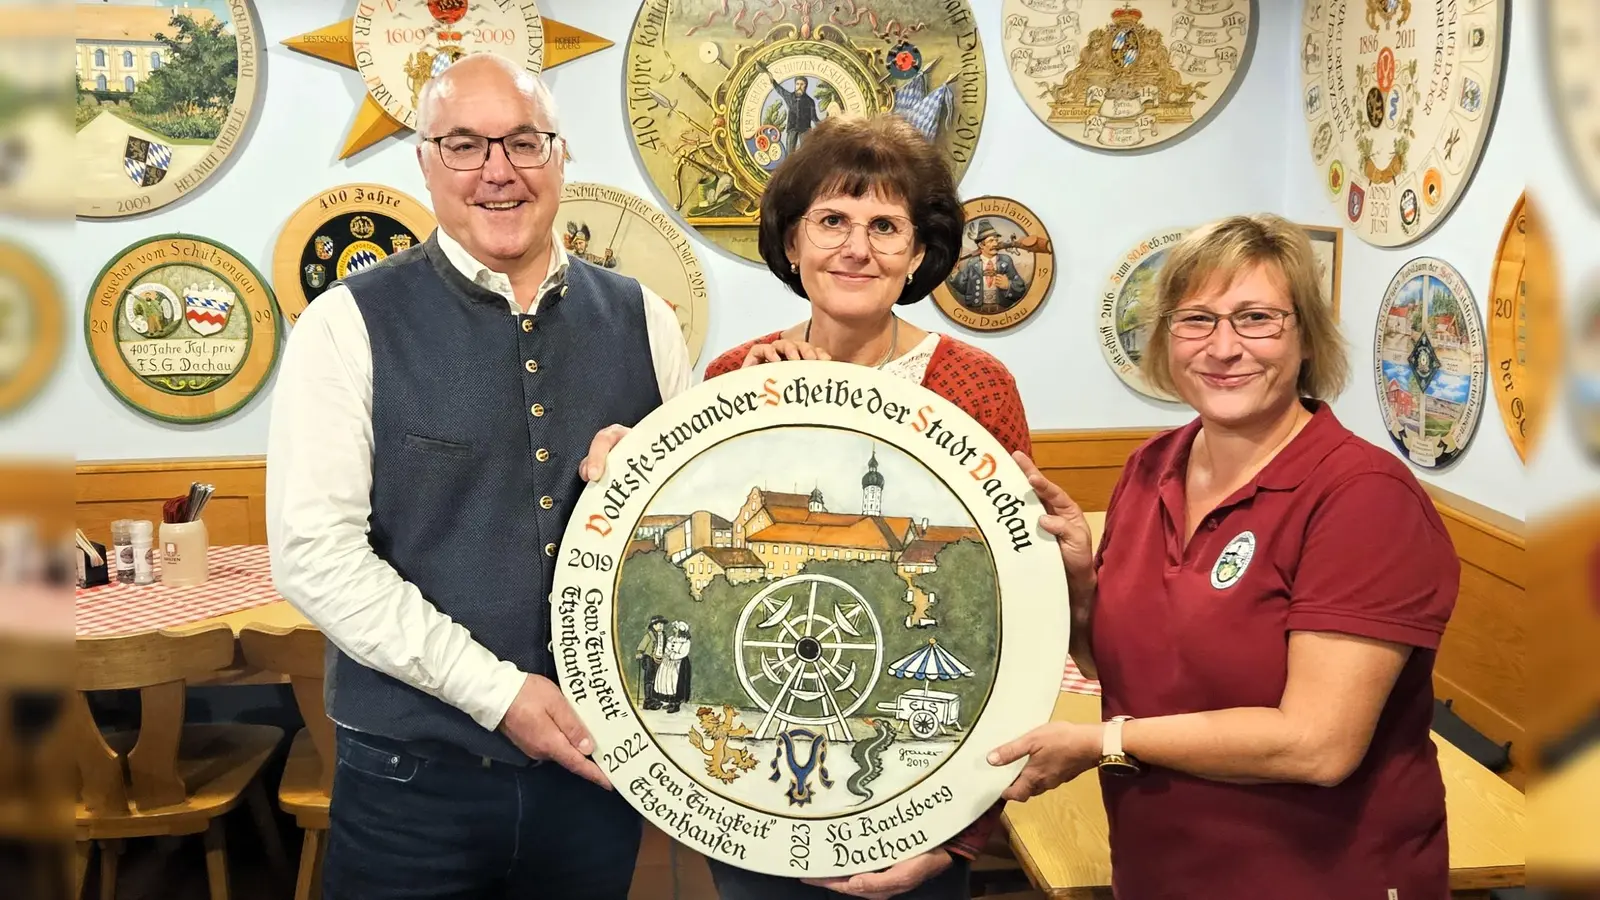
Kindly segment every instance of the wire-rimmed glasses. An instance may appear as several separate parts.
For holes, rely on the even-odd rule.
[[[1189,308],[1180,308],[1165,314],[1164,318],[1167,329],[1173,336],[1184,339],[1201,339],[1209,337],[1215,330],[1219,322],[1224,319],[1228,320],[1237,335],[1247,338],[1268,338],[1280,336],[1285,329],[1287,318],[1294,315],[1294,311],[1267,307],[1251,307],[1237,310],[1227,315],[1220,315],[1203,309]]]
[[[830,210],[815,210],[802,217],[803,226],[808,238],[818,249],[833,250],[845,244],[858,226],[863,228],[873,249],[888,256],[904,252],[911,244],[915,229],[909,217],[894,215],[878,215],[863,223],[856,222],[841,213]]]
[[[437,145],[442,163],[453,170],[468,171],[482,168],[486,163],[492,146],[499,143],[509,162],[516,168],[540,168],[549,162],[558,136],[556,132],[524,130],[493,138],[471,133],[457,133],[424,139]]]

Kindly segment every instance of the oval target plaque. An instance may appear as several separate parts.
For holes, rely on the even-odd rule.
[[[1458,459],[1473,438],[1483,406],[1487,365],[1483,330],[1476,303],[1464,279],[1454,267],[1437,258],[1425,257],[1409,261],[1393,278],[1380,305],[1374,340],[1374,372],[1380,407],[1386,429],[1402,455],[1421,468],[1444,468]]]
[[[963,205],[966,225],[960,256],[951,275],[933,290],[933,297],[940,310],[958,324],[980,330],[999,330],[1017,325],[1036,312],[1052,287],[1055,265],[1052,242],[1040,219],[1024,205],[1007,198],[987,196],[969,200]]]
[[[1553,252],[1536,207],[1525,193],[1518,201],[1508,221],[1497,252],[1491,285],[1488,338],[1490,370],[1503,423],[1520,457],[1526,462],[1543,420],[1544,405],[1554,370],[1560,367],[1554,356],[1560,352],[1557,326],[1549,302],[1554,281]]]
[[[1053,131],[1078,144],[1104,150],[1146,149],[1168,142],[1200,124],[1228,100],[1243,68],[1254,25],[1252,0],[1177,0],[1134,4],[1118,0],[1004,0],[1002,40],[1011,77],[1030,110]]]
[[[1360,238],[1375,246],[1402,246],[1422,238],[1441,222],[1467,189],[1490,131],[1500,87],[1508,0],[1484,0],[1459,4],[1454,0],[1329,0],[1303,4],[1301,104],[1307,121],[1314,164],[1333,195],[1333,202]]]
[[[408,195],[380,184],[356,183],[334,187],[305,202],[292,214],[279,236],[274,250],[273,285],[286,321],[292,326],[310,303],[336,281],[425,241],[435,228],[435,218],[425,206]]]
[[[226,246],[194,235],[172,234],[146,239],[123,250],[103,268],[90,289],[85,311],[85,329],[91,357],[102,379],[121,400],[151,417],[177,423],[196,423],[222,418],[238,410],[254,396],[269,375],[277,356],[277,309],[271,291],[254,267]]]
[[[870,368],[831,362],[791,362],[740,370],[699,385],[647,416],[611,451],[605,475],[581,496],[563,539],[553,591],[552,627],[560,684],[597,741],[594,757],[623,796],[670,837],[731,865],[792,877],[828,877],[880,869],[938,846],[985,813],[1020,768],[988,766],[986,753],[1049,719],[1067,654],[1066,579],[1053,541],[1035,527],[1042,507],[1000,444],[958,408],[920,386]]]
[[[1187,233],[1187,229],[1173,229],[1153,235],[1131,249],[1110,276],[1099,306],[1097,337],[1104,358],[1124,383],[1139,393],[1157,400],[1175,402],[1176,398],[1156,390],[1147,383],[1138,367],[1149,335],[1148,312],[1155,302],[1157,279],[1167,254]]]
[[[697,362],[708,330],[709,296],[705,278],[693,246],[682,229],[658,207],[625,190],[601,184],[569,182],[564,185],[557,226],[568,253],[640,281],[669,303],[678,319],[688,349],[691,366]]]

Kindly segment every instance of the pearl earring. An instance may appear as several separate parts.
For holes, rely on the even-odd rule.
[[[790,268],[792,273],[797,273],[798,269],[797,264],[791,261]]]
[[[909,272],[906,278],[906,283],[909,284],[913,281],[914,274],[910,273]]]

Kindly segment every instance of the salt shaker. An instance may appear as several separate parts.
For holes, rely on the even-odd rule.
[[[141,585],[153,584],[156,579],[154,568],[153,525],[150,520],[136,520],[129,523],[130,538],[133,552],[134,572],[134,583]]]
[[[135,580],[134,557],[129,527],[131,521],[124,519],[112,521],[111,525],[115,579],[119,583],[133,584]]]

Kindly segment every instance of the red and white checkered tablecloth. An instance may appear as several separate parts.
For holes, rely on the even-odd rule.
[[[1085,678],[1070,656],[1066,661],[1060,691],[1097,696],[1101,694],[1101,688],[1099,682]]]
[[[76,590],[76,635],[83,638],[150,631],[185,624],[269,604],[283,599],[272,586],[268,547],[264,545],[211,546],[208,552],[208,581],[203,585],[175,587],[158,582],[148,585],[113,583]]]

